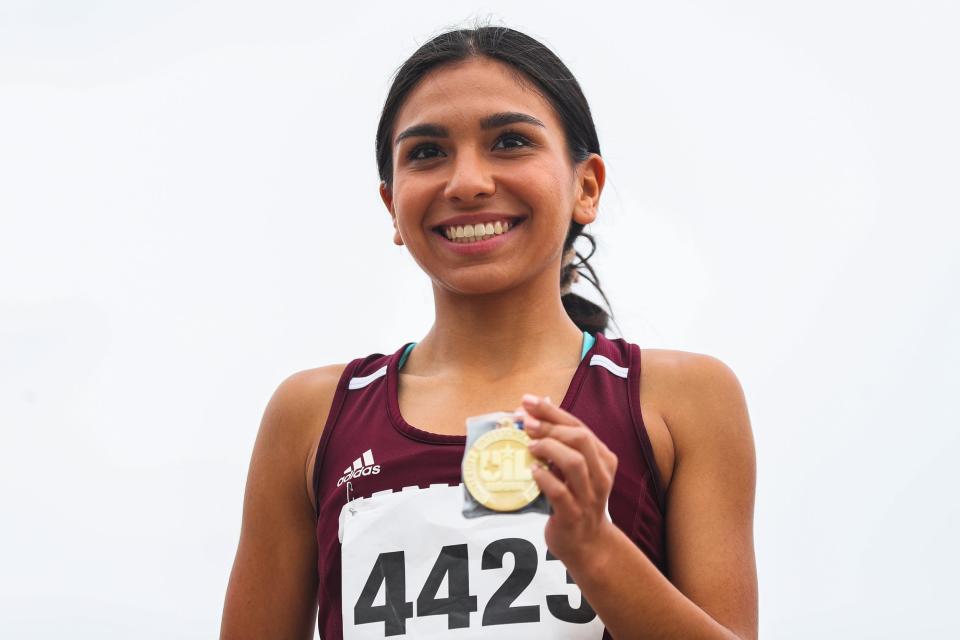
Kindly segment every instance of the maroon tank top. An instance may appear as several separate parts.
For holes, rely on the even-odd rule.
[[[425,488],[435,484],[460,485],[465,437],[430,433],[408,424],[400,413],[398,399],[398,364],[409,343],[390,355],[374,354],[351,361],[342,373],[318,448],[313,478],[318,517],[316,524],[318,586],[318,626],[323,640],[341,640],[343,633],[341,610],[341,547],[338,535],[340,512],[349,499],[366,498],[374,493],[414,486]],[[658,568],[665,573],[664,494],[646,428],[642,420],[639,401],[641,351],[637,345],[597,333],[595,342],[578,365],[560,406],[582,420],[620,459],[608,505],[612,522],[625,532]]]

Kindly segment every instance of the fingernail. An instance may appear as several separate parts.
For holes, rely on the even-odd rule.
[[[535,418],[531,416],[526,416],[523,421],[524,429],[531,432],[537,432],[541,429],[542,425],[540,421]]]
[[[538,397],[532,394],[523,394],[522,399],[524,406],[533,407],[537,406],[541,400]]]
[[[533,440],[528,443],[528,447],[529,449],[533,449],[537,446],[538,446],[541,441],[542,440]]]
[[[545,396],[543,400],[544,402],[548,404],[552,404],[552,401],[550,397],[549,396]]]

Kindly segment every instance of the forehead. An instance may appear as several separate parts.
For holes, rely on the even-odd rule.
[[[553,109],[528,80],[521,80],[513,69],[504,63],[487,58],[474,58],[468,60],[442,66],[428,73],[408,95],[397,115],[393,134],[410,125],[429,122],[455,127],[476,127],[483,116],[498,112],[516,111],[535,116],[549,129],[559,133],[560,124]]]

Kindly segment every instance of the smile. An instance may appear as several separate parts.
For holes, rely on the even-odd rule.
[[[456,243],[472,243],[485,240],[505,233],[522,222],[522,219],[511,220],[498,220],[464,225],[442,226],[433,229],[439,234]]]

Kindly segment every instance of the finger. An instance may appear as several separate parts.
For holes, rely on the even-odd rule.
[[[541,433],[539,430],[541,423],[556,423],[554,421],[536,417],[528,412],[523,406],[519,406],[513,413],[515,419],[522,421],[522,428],[532,435],[536,433]],[[568,420],[557,424],[567,424],[571,426],[586,426],[582,422],[570,424]]]
[[[614,471],[608,467],[608,460],[601,451],[607,448],[587,426],[577,426],[559,425],[548,422],[538,422],[536,426],[524,427],[531,437],[537,439],[548,437],[554,438],[583,455],[586,461],[590,478],[605,481],[609,486]]]
[[[541,398],[532,394],[524,394],[522,401],[522,407],[533,417],[561,424],[579,425],[583,424],[581,420],[572,414],[562,409],[547,398]]]
[[[597,492],[592,484],[588,466],[582,453],[553,438],[543,438],[530,442],[530,450],[533,455],[541,459],[550,461],[562,474],[568,487],[579,501],[592,502]]]
[[[601,442],[600,444],[604,446],[601,454],[604,460],[605,465],[609,472],[611,477],[614,477],[618,466],[618,456],[610,450],[606,445]]]
[[[582,516],[582,509],[566,484],[562,481],[548,469],[539,465],[535,465],[531,472],[534,480],[551,505],[556,516],[571,521],[577,521]]]
[[[618,458],[603,441],[598,438],[596,440],[599,455],[603,461],[604,465],[607,469],[612,477],[615,473],[618,463]]]

